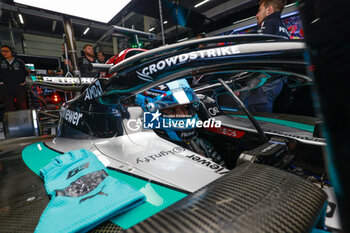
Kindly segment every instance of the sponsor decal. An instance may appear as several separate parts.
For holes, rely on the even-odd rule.
[[[168,155],[174,155],[182,152],[186,150],[185,149],[181,147],[174,147],[174,148],[168,151],[162,151],[156,154],[144,157],[138,157],[136,160],[136,162],[137,164],[142,163],[146,163],[154,161],[159,158],[164,157]]]
[[[3,60],[1,64],[1,69],[7,69],[8,67],[7,63]]]
[[[98,79],[96,82],[87,89],[84,100],[90,100],[94,98],[96,98],[102,95],[103,93],[103,91],[100,83]]]
[[[190,155],[185,157],[192,159],[194,161],[215,171],[215,173],[217,173],[221,175],[228,173],[229,171],[223,167],[209,160],[202,156],[192,155]]]
[[[96,78],[90,77],[84,77],[80,78],[72,77],[46,77],[46,76],[42,78],[43,83],[44,82],[52,83],[65,84],[76,84],[80,83],[84,84],[88,84],[92,83],[92,81]]]
[[[235,138],[240,138],[246,133],[243,131],[241,131],[222,126],[222,127],[217,128],[211,127],[207,128],[207,130],[212,132],[221,134],[227,136]]]
[[[283,27],[279,27],[279,32],[283,32],[287,34],[288,35],[289,35],[289,31],[285,28]]]
[[[81,171],[88,168],[90,163],[88,162],[86,163],[85,163],[75,168],[70,171],[69,172],[67,177],[66,180],[72,177]]]
[[[13,65],[13,69],[15,70],[19,70],[19,63],[17,62],[16,61]]]
[[[61,117],[70,123],[77,126],[78,125],[80,120],[83,115],[82,113],[79,113],[75,111],[65,108],[64,109],[62,108],[63,111],[61,113]]]
[[[170,67],[174,65],[179,64],[198,59],[227,56],[228,55],[239,54],[240,52],[237,46],[233,45],[224,47],[209,49],[187,53],[182,54],[161,60],[156,63],[150,65],[143,68],[139,71],[136,71],[138,78],[145,81],[150,82],[154,81],[151,75],[153,75],[159,71],[161,71],[168,67]]]
[[[187,132],[181,132],[181,138],[186,138],[194,136],[196,133],[196,131],[194,130]]]

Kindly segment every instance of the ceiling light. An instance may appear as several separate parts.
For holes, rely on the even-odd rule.
[[[105,23],[107,23],[117,14],[132,1],[130,0],[101,0],[97,1],[75,0],[73,1],[71,0],[49,1],[47,0],[14,0],[14,2],[30,6],[57,12],[64,14],[71,15]]]
[[[88,26],[83,33],[84,36],[90,29]]]
[[[164,21],[163,24],[167,24],[168,22],[169,21]]]
[[[156,29],[154,28],[156,27],[153,27],[149,29],[150,32]]]
[[[24,24],[24,22],[23,18],[21,14],[18,14],[21,24]]]
[[[196,8],[208,2],[209,2],[209,0],[205,0],[195,5],[194,8]]]

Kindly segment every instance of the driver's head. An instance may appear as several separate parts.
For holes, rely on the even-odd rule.
[[[168,108],[161,110],[161,114],[162,112],[163,116],[166,116],[176,118],[181,118],[189,116],[189,111],[190,113],[189,107],[186,103],[185,105],[173,106],[175,107]]]
[[[190,140],[196,136],[195,122],[199,119],[194,109],[199,105],[199,101],[193,89],[189,85],[185,79],[177,80],[147,91],[136,96],[136,103],[142,107],[145,112],[156,113],[157,111],[161,114],[158,121],[162,124],[160,128],[155,129],[158,134],[163,137],[175,141],[183,141],[185,142]]]

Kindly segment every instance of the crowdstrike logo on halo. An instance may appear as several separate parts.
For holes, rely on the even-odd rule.
[[[213,49],[209,49],[197,51],[195,51],[178,55],[158,61],[158,62],[145,67],[140,71],[136,71],[138,78],[145,81],[152,82],[153,80],[154,79],[150,76],[168,67],[191,60],[192,60],[215,57],[220,57],[228,55],[238,54],[241,52],[240,51],[237,46],[225,46],[227,47],[222,47]]]
[[[130,130],[135,131],[139,130],[142,126],[145,129],[170,129],[178,128],[176,129],[187,128],[221,128],[221,121],[217,121],[213,118],[209,119],[205,121],[197,120],[193,118],[182,118],[174,120],[176,118],[159,118],[162,114],[158,111],[154,113],[144,112],[144,117],[143,121],[140,119],[132,119],[127,122],[127,126]]]

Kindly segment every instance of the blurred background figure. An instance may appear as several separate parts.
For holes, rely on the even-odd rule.
[[[281,19],[281,13],[286,3],[286,0],[262,0],[259,2],[260,6],[258,12],[256,15],[257,23],[260,28],[257,33],[266,34],[271,34],[280,36],[285,39],[290,39],[289,33],[286,27]],[[283,88],[286,79],[282,76],[275,80],[265,84],[258,88],[249,91],[248,101],[249,109],[253,112],[263,112],[272,113],[275,99],[279,96]],[[272,77],[276,77],[279,75],[275,75]]]
[[[206,36],[204,32],[200,32],[202,33],[197,34],[196,39],[199,39],[206,38]],[[205,44],[199,44],[198,47],[199,48],[205,47]]]
[[[105,55],[102,51],[99,51],[97,54],[97,59],[99,63],[104,64],[106,62]]]
[[[91,63],[98,63],[98,61],[95,57],[93,46],[89,44],[86,44],[83,48],[84,56],[80,57],[78,61],[78,64],[81,74],[82,77],[94,77],[100,73],[98,73],[89,71],[89,67]]]
[[[2,57],[0,61],[0,85],[2,85],[2,93],[3,99],[5,103],[5,111],[8,112],[8,111],[23,110],[27,109],[27,105],[25,84],[25,80],[26,76],[28,76],[30,71],[25,67],[25,63],[21,60],[15,57],[13,50],[10,46],[6,45],[1,45],[1,51]]]

